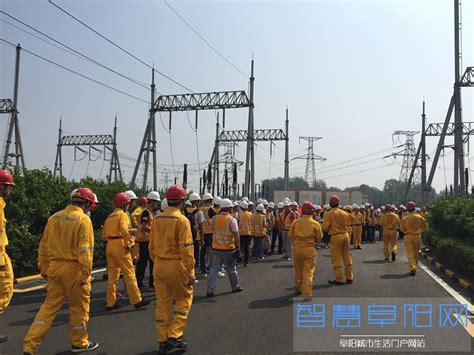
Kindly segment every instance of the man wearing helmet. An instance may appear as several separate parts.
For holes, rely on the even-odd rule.
[[[284,220],[283,209],[283,203],[279,202],[277,206],[277,210],[274,213],[274,225],[272,231],[272,238],[270,252],[271,256],[274,252],[274,251],[276,244],[277,239],[278,241],[278,254],[282,254],[283,250],[282,233],[281,231]]]
[[[154,290],[153,267],[153,262],[149,255],[149,245],[151,225],[152,220],[156,215],[160,205],[161,200],[160,195],[157,191],[150,191],[146,198],[147,202],[146,206],[142,208],[142,212],[139,218],[139,227],[137,241],[139,248],[139,257],[136,269],[136,275],[138,287],[143,289],[144,285],[143,282],[147,266],[149,263],[149,281],[148,285],[151,290]]]
[[[421,234],[425,231],[427,226],[426,221],[423,217],[415,212],[416,206],[414,202],[410,201],[407,205],[407,214],[401,219],[400,226],[400,230],[405,234],[404,237],[406,252],[407,252],[408,264],[410,271],[411,276],[416,276],[416,268],[418,264],[419,258],[419,252],[421,244]]]
[[[6,232],[6,220],[4,211],[6,204],[5,200],[10,194],[15,183],[9,171],[2,169],[0,171],[0,221],[1,225],[0,238],[0,314],[4,312],[10,303],[13,293],[13,288],[14,276],[11,262],[9,257],[6,252],[6,248],[8,244],[8,240]],[[7,341],[8,337],[5,335],[0,335],[0,343]]]
[[[269,238],[268,236],[267,221],[265,216],[265,212],[263,204],[258,204],[256,208],[256,212],[252,218],[252,237],[253,241],[252,256],[254,260],[258,262],[264,260],[263,251],[263,242],[264,238]]]
[[[339,208],[340,198],[336,195],[332,195],[329,201],[331,209],[325,213],[322,226],[323,231],[328,232],[330,239],[331,260],[335,274],[335,279],[329,281],[329,283],[337,285],[344,285],[344,275],[345,273],[346,283],[352,284],[353,280],[352,265],[352,261],[349,249],[350,239],[347,232],[350,222],[349,217],[345,211]]]
[[[64,299],[68,298],[70,330],[69,340],[72,347],[71,351],[75,353],[89,351],[97,348],[99,344],[89,341],[86,327],[89,319],[89,312],[91,285],[91,275],[93,258],[94,234],[92,223],[86,213],[95,206],[95,197],[93,191],[87,188],[78,188],[73,193],[70,204],[64,209],[54,214],[49,218],[40,243],[38,252],[39,266],[41,275],[48,280],[46,299],[38,312],[23,341],[23,350],[25,354],[36,354],[41,343],[51,326],[57,314],[61,309]]]
[[[183,208],[187,194],[183,187],[175,184],[170,186],[166,193],[168,207],[164,212],[153,219],[150,236],[150,254],[154,262],[154,273],[156,296],[156,311],[155,316],[156,328],[159,344],[159,353],[164,354],[168,352],[186,350],[187,344],[183,338],[189,312],[191,308],[193,296],[193,286],[196,282],[194,268],[195,264],[193,242],[190,221],[180,212]],[[173,313],[169,312],[173,307]]]
[[[282,235],[283,243],[285,250],[285,256],[281,259],[286,259],[290,262],[292,255],[292,251],[293,247],[288,235],[292,222],[298,218],[295,212],[291,210],[291,203],[288,201],[284,201],[284,218]]]
[[[117,302],[116,293],[117,284],[121,272],[123,273],[126,289],[130,299],[130,303],[134,305],[136,309],[142,308],[151,302],[142,298],[140,291],[138,287],[132,260],[131,249],[134,241],[131,232],[130,220],[127,214],[131,201],[129,197],[124,193],[118,193],[114,198],[115,209],[106,219],[102,232],[103,239],[107,241],[106,253],[107,261],[108,280],[106,301],[108,312],[121,307]]]
[[[205,193],[202,198],[204,204],[201,208],[202,213],[203,211],[204,219],[203,227],[204,239],[200,254],[200,267],[202,274],[207,274],[208,270],[206,264],[206,254],[208,253],[212,240],[213,229],[211,221],[213,217],[218,214],[213,207],[213,203],[214,197],[209,193]]]
[[[144,209],[148,202],[147,203],[147,198],[144,196],[142,196],[138,198],[138,205],[135,209],[131,214],[131,219],[132,227],[138,229],[140,226],[140,217]]]
[[[249,248],[252,237],[252,213],[248,211],[248,203],[243,199],[240,204],[241,211],[239,218],[238,223],[240,239],[240,247],[244,254],[243,266],[245,267],[248,266],[249,252]]]
[[[199,263],[200,251],[202,240],[204,236],[203,229],[204,219],[205,221],[204,213],[198,208],[198,204],[201,199],[200,195],[194,192],[190,194],[188,201],[191,205],[184,210],[185,216],[189,219],[193,238],[194,248],[194,256],[196,263],[196,267]]]
[[[379,223],[383,231],[383,249],[385,261],[388,261],[390,255],[389,244],[391,248],[391,255],[392,261],[396,261],[396,255],[398,250],[397,239],[397,231],[399,227],[400,221],[399,216],[392,211],[392,207],[389,203],[385,207],[385,214],[380,217]]]

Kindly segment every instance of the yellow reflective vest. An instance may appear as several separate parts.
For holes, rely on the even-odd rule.
[[[242,236],[251,236],[252,234],[252,213],[247,210],[246,210],[241,213],[239,221],[239,234]]]
[[[214,231],[212,239],[212,249],[219,250],[234,250],[236,246],[235,245],[234,237],[233,233],[231,229],[231,223],[234,219],[229,213],[223,212],[214,217],[213,221],[214,227]]]

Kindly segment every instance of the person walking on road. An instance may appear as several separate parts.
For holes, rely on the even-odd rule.
[[[6,204],[5,200],[10,194],[15,183],[12,176],[9,171],[2,169],[0,171],[0,221],[1,225],[0,236],[0,314],[4,312],[8,306],[13,296],[13,289],[14,277],[13,270],[10,258],[6,252],[6,248],[8,244],[8,240],[6,232],[6,224],[7,222],[4,211]],[[0,344],[8,340],[8,336],[0,334]]]
[[[313,210],[313,206],[311,202],[305,201],[302,206],[302,216],[291,225],[289,232],[289,237],[293,244],[294,261],[296,288],[302,295],[305,301],[311,300],[312,296],[313,277],[316,267],[317,256],[316,245],[323,239],[322,230],[319,222],[312,218]]]
[[[137,309],[141,308],[149,304],[150,300],[142,299],[140,291],[138,287],[132,260],[131,249],[133,241],[131,233],[131,224],[127,213],[131,200],[125,193],[118,193],[114,198],[114,204],[116,208],[106,219],[102,232],[103,239],[107,241],[106,255],[107,261],[108,280],[106,300],[108,312],[121,307],[117,302],[116,293],[117,282],[122,271],[127,292],[131,303]]]
[[[193,238],[194,250],[194,256],[196,264],[195,266],[198,268],[199,264],[201,243],[204,235],[203,230],[203,225],[205,220],[204,213],[199,209],[198,205],[201,198],[198,193],[191,193],[189,197],[189,203],[192,205],[184,209],[184,213],[190,222],[191,230]]]
[[[416,270],[419,260],[419,252],[421,244],[421,234],[425,231],[427,226],[426,221],[423,217],[415,212],[416,204],[410,200],[407,205],[407,213],[401,220],[400,225],[400,229],[404,234],[404,239],[410,273],[411,277],[416,275]]]
[[[246,201],[240,201],[240,207],[242,211],[239,218],[238,223],[240,238],[240,246],[242,251],[244,255],[243,264],[244,268],[248,266],[249,258],[249,247],[251,242],[252,236],[252,214],[248,210],[248,205]]]
[[[181,213],[187,195],[183,187],[175,184],[170,186],[166,193],[168,208],[153,220],[150,235],[150,254],[154,262],[154,268],[153,272],[155,284],[156,298],[156,310],[155,314],[156,330],[159,346],[158,354],[165,354],[169,352],[184,351],[188,348],[183,336],[193,299],[193,286],[196,282],[194,266],[195,266],[193,239],[189,219]]]
[[[213,203],[214,197],[209,193],[205,193],[202,198],[204,205],[201,209],[204,215],[204,219],[203,228],[204,238],[200,254],[200,267],[202,275],[206,275],[209,271],[206,264],[206,255],[210,253],[210,247],[212,243],[212,238],[213,232],[211,220],[217,213],[213,207]]]
[[[392,261],[395,261],[398,249],[397,240],[397,232],[400,223],[400,219],[398,215],[394,213],[390,204],[385,205],[385,213],[380,218],[379,223],[383,231],[383,250],[385,261],[389,261],[390,253]],[[389,244],[391,249],[391,252],[389,250]]]
[[[291,203],[288,201],[284,201],[284,211],[283,226],[282,233],[283,245],[285,249],[285,255],[281,258],[290,261],[292,257],[292,251],[293,247],[288,235],[290,227],[293,221],[297,219],[296,213],[291,210]]]
[[[23,348],[24,354],[36,354],[41,343],[51,326],[65,299],[68,298],[70,331],[69,340],[72,347],[71,352],[76,353],[94,350],[99,344],[88,340],[87,325],[89,318],[89,312],[91,285],[91,275],[93,258],[94,234],[92,223],[86,213],[95,207],[95,197],[93,191],[87,188],[78,188],[74,193],[68,206],[50,217],[45,228],[39,247],[38,254],[40,273],[48,281],[46,298],[28,331],[23,342]]]
[[[329,281],[330,284],[340,285],[344,285],[344,275],[347,284],[352,284],[353,280],[352,260],[349,248],[350,240],[349,236],[347,232],[350,222],[348,214],[343,210],[339,208],[340,199],[336,194],[330,197],[329,203],[331,208],[325,213],[322,226],[323,231],[328,232],[330,239],[330,248],[332,264],[335,274],[335,279]]]
[[[268,234],[267,225],[267,221],[265,215],[265,210],[263,204],[258,204],[256,208],[256,213],[252,217],[252,241],[253,239],[252,258],[258,262],[264,260],[263,251],[263,244],[264,238],[269,238]]]
[[[240,243],[238,223],[236,219],[230,215],[232,208],[232,202],[226,198],[220,202],[220,213],[214,217],[212,221],[214,233],[212,239],[212,259],[211,270],[207,286],[207,297],[213,297],[220,267],[223,265],[227,271],[232,291],[234,293],[243,291],[240,285],[236,268],[237,259],[240,258]]]
[[[354,211],[353,213],[353,217],[354,219],[352,223],[352,227],[353,239],[354,249],[361,249],[362,231],[364,221],[363,206],[359,206],[356,204],[352,205]]]

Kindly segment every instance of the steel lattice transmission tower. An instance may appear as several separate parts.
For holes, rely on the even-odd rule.
[[[392,154],[394,157],[399,156],[403,157],[403,160],[399,178],[399,181],[407,183],[410,178],[410,174],[412,170],[414,165],[416,164],[415,160],[417,155],[417,151],[415,147],[414,136],[420,132],[414,131],[395,131],[391,137],[398,136],[406,136],[405,146],[403,150]],[[413,185],[421,181],[420,176],[420,170],[417,166],[412,180]]]
[[[294,159],[306,159],[305,180],[311,188],[315,188],[316,184],[316,175],[315,160],[322,161],[328,160],[327,159],[315,154],[314,153],[314,142],[323,138],[321,137],[303,137],[299,136],[299,143],[302,140],[307,141],[308,143],[307,153],[303,155],[293,158]]]

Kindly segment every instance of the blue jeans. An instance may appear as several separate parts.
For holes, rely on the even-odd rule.
[[[265,237],[253,237],[253,241],[252,256],[255,257],[263,257],[263,251],[262,247],[263,239]]]

